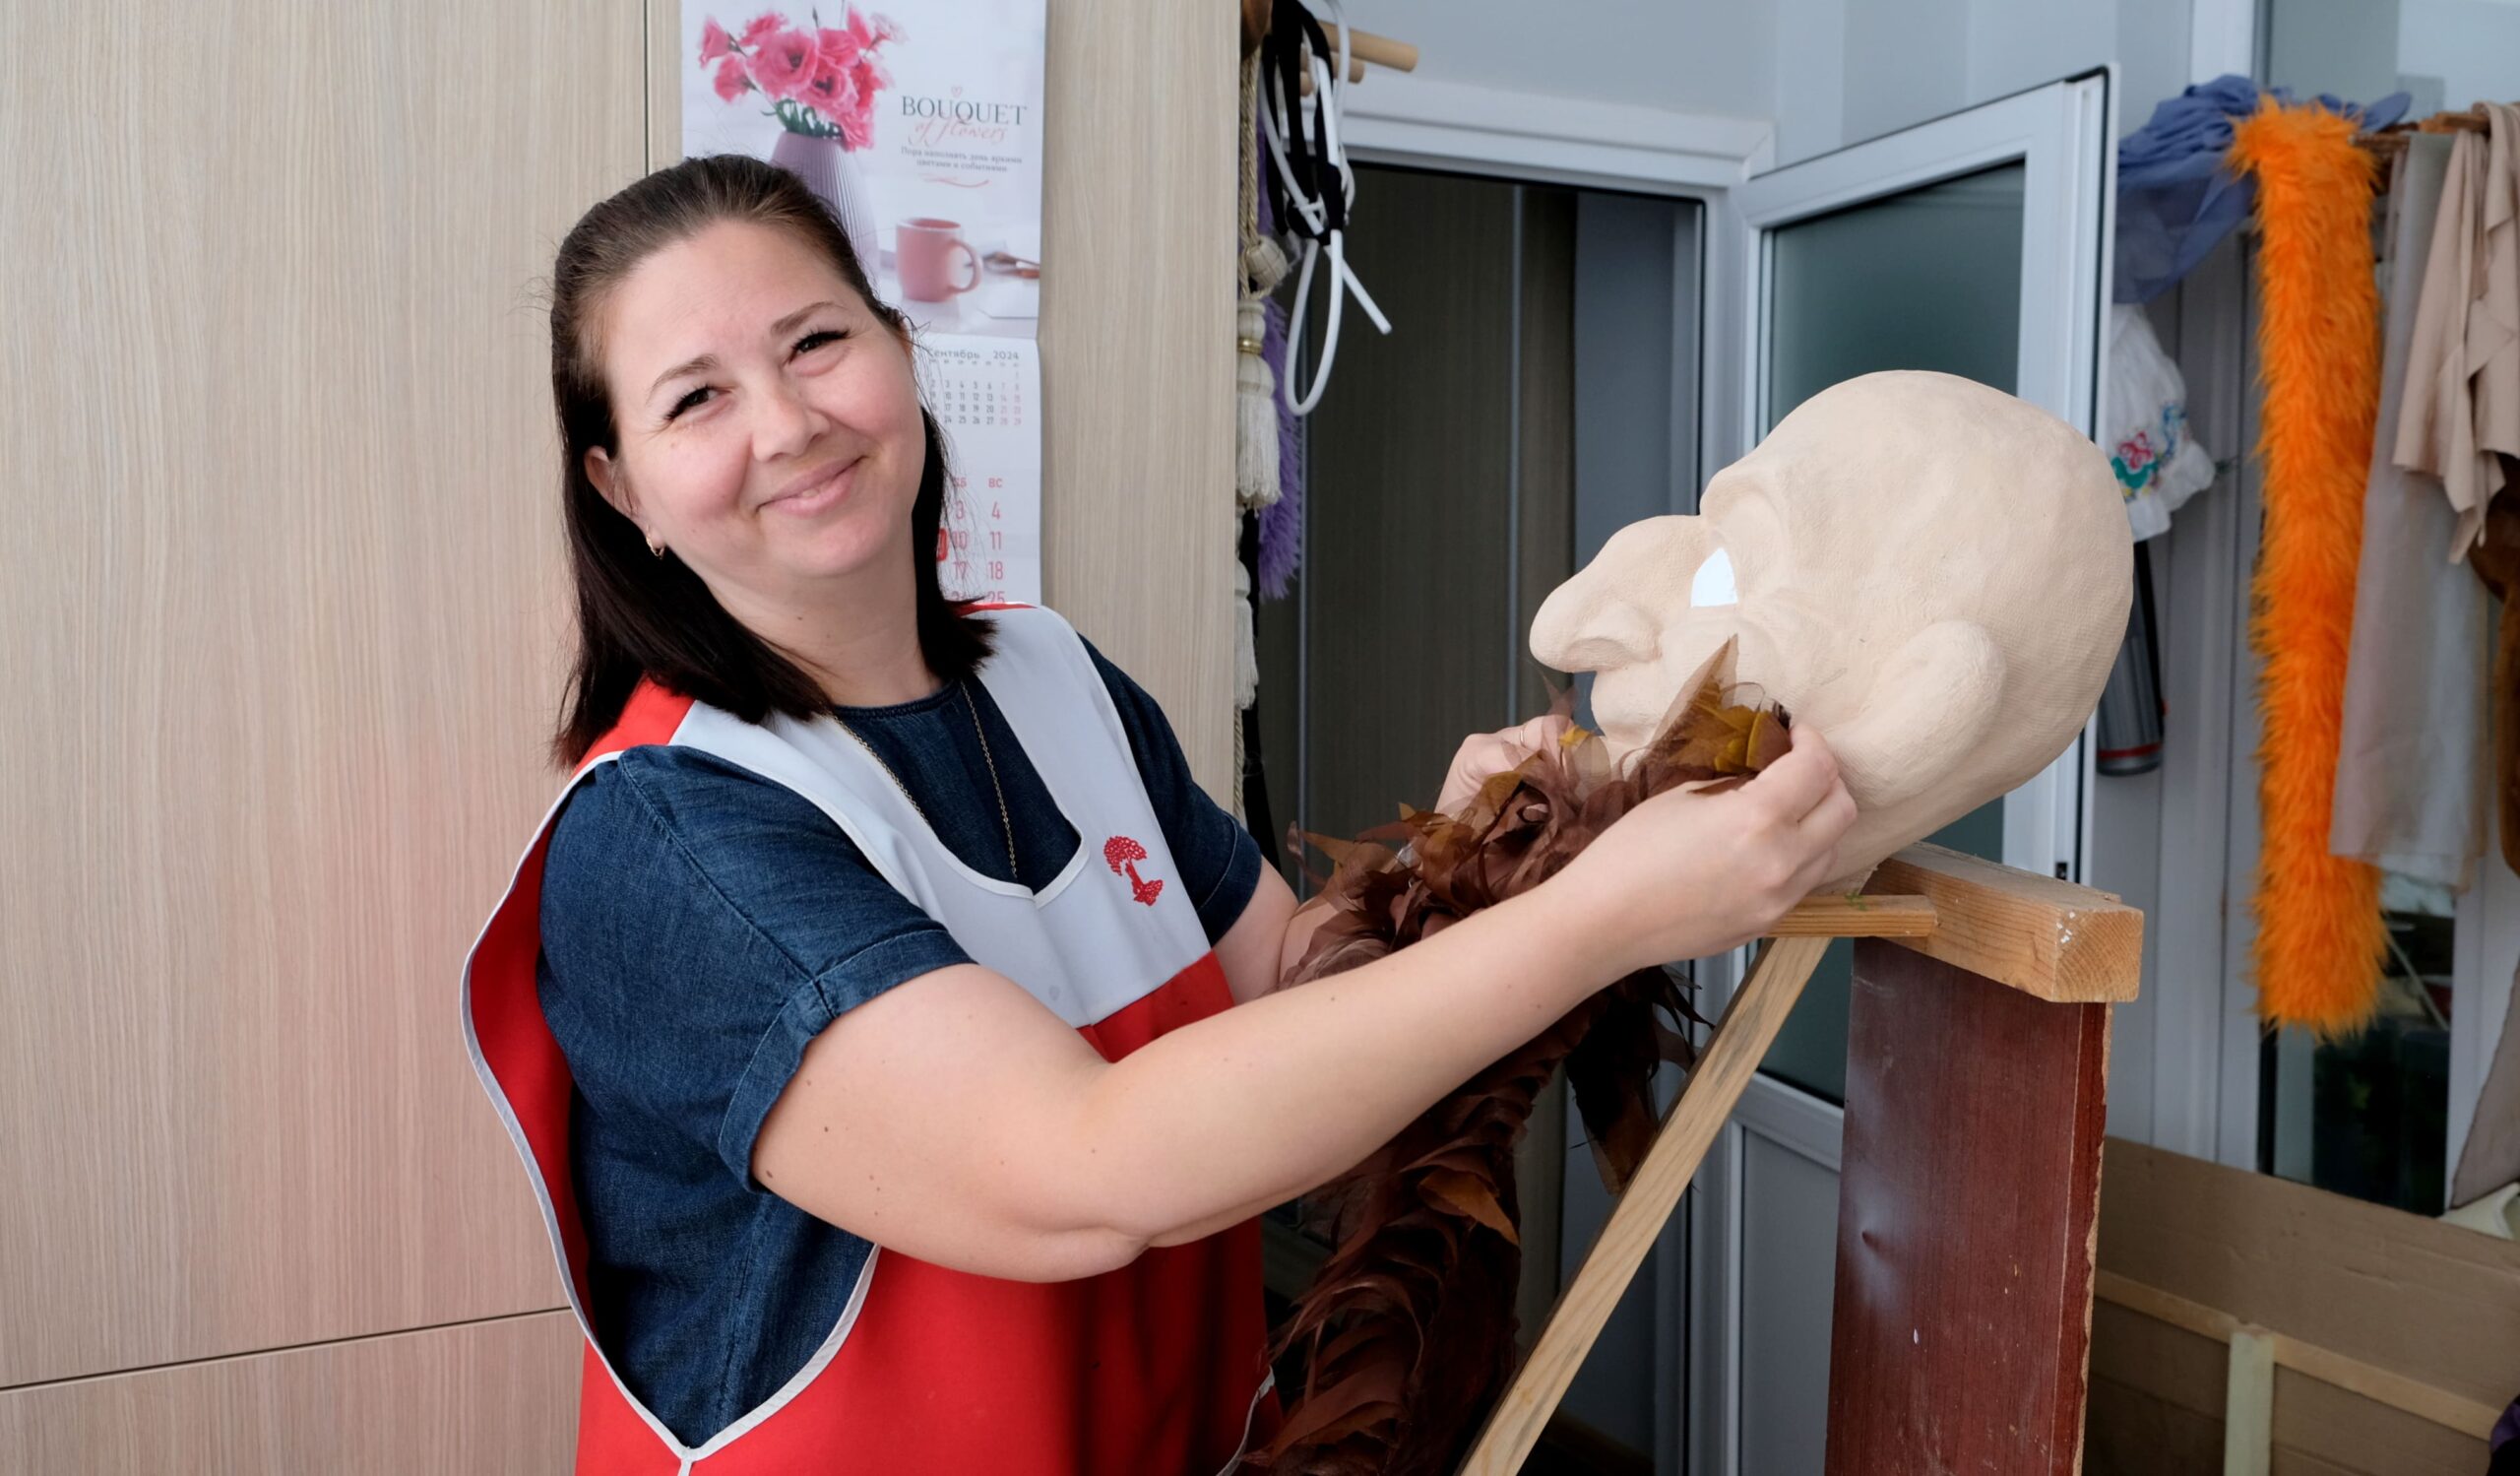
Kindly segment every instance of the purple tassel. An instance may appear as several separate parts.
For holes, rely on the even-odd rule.
[[[1282,390],[1275,398],[1279,430],[1281,496],[1277,502],[1259,511],[1259,597],[1271,601],[1285,599],[1300,561],[1302,545],[1303,439],[1295,415],[1288,409]],[[1265,332],[1262,358],[1271,367],[1274,383],[1283,386],[1289,373],[1285,307],[1273,296],[1264,305]],[[1264,235],[1274,235],[1276,227],[1265,142],[1256,130],[1249,144],[1256,152],[1263,177],[1256,204],[1258,228]]]
[[[1300,562],[1302,545],[1303,440],[1296,418],[1280,397],[1276,404],[1279,431],[1281,495],[1278,501],[1260,510],[1258,569],[1262,599],[1284,600]],[[1264,305],[1265,330],[1263,356],[1283,384],[1287,354],[1286,315],[1282,305],[1273,297]]]

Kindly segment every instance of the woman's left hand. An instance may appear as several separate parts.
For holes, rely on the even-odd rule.
[[[1537,718],[1511,729],[1470,737],[1460,747],[1447,774],[1435,808],[1456,815],[1491,775],[1514,768],[1532,754],[1558,742],[1574,725],[1569,717],[1553,714]]]

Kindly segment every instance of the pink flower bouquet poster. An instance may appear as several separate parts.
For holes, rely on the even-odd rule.
[[[682,7],[682,140],[686,156],[734,152],[772,160],[795,171],[831,203],[884,295],[926,331],[1031,339],[1039,314],[1045,0],[878,0],[881,9],[837,4],[737,7],[685,0]]]

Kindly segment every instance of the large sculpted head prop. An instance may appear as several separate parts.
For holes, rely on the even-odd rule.
[[[1533,656],[1558,672],[1594,672],[1593,717],[1615,754],[1638,749],[1728,641],[1735,642],[1734,674],[1829,739],[1860,815],[1841,846],[1844,884],[1857,884],[1880,860],[2030,779],[2066,749],[2092,713],[2125,631],[2131,593],[2131,539],[2111,466],[2092,441],[2044,411],[1975,382],[1934,372],[1874,372],[1831,387],[1792,411],[1754,451],[1717,475],[1704,491],[1700,515],[1650,518],[1623,529],[1540,608],[1530,637]]]

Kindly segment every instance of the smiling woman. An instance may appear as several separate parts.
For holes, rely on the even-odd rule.
[[[553,384],[564,446],[563,500],[579,596],[582,645],[556,754],[574,764],[614,722],[642,674],[754,722],[772,712],[810,715],[830,700],[893,703],[969,674],[987,650],[986,623],[959,615],[943,597],[933,563],[909,554],[934,542],[948,486],[944,440],[917,398],[908,321],[878,300],[844,232],[792,176],[759,162],[716,158],[662,172],[591,210],[563,244],[554,273]],[[799,592],[816,585],[848,602],[835,622],[798,619]]]
[[[1816,736],[1737,793],[1675,805],[1649,800],[1598,840],[1585,880],[1545,883],[1326,987],[1277,992],[1315,925],[1238,823],[1200,792],[1162,710],[1049,610],[947,603],[931,551],[948,483],[939,430],[919,405],[911,340],[821,205],[789,174],[748,158],[701,158],[657,173],[595,207],[564,241],[554,276],[552,350],[581,643],[558,754],[574,771],[467,967],[467,1014],[477,1070],[527,1163],[592,1352],[580,1404],[580,1470],[719,1473],[999,1469],[1013,1450],[1044,1476],[1225,1470],[1272,1427],[1255,1214],[1347,1171],[1438,1098],[1616,977],[1757,933],[1824,873],[1851,807]],[[1475,741],[1456,775],[1474,786],[1521,749]]]

